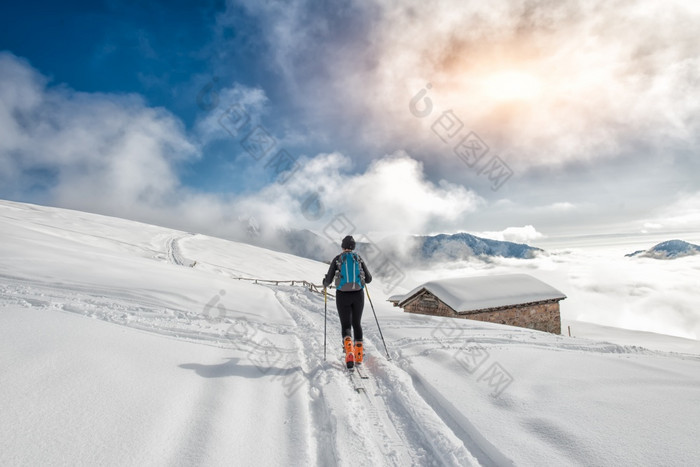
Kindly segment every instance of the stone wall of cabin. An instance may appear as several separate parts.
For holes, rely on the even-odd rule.
[[[451,317],[456,317],[456,314],[453,309],[448,306],[428,291],[424,291],[411,301],[404,305],[404,312]]]
[[[558,301],[541,302],[533,304],[527,304],[513,307],[487,310],[471,313],[458,313],[427,291],[424,291],[404,306],[404,312],[476,320],[521,327],[559,334],[561,333],[561,323],[559,305]]]
[[[558,302],[543,302],[545,303],[532,304],[521,306],[490,311],[485,311],[477,313],[462,314],[457,316],[469,319],[504,324],[543,331],[557,334],[561,334],[561,322]]]

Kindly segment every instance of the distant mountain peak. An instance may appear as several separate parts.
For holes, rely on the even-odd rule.
[[[418,237],[422,240],[421,252],[426,259],[465,259],[469,257],[491,257],[498,256],[508,258],[515,258],[526,259],[533,258],[541,249],[524,244],[483,238],[464,232],[453,234],[441,234],[433,236]]]
[[[687,256],[695,255],[700,253],[700,246],[682,240],[674,239],[666,241],[660,243],[647,250],[641,250],[625,255],[627,257],[632,257],[636,256],[643,257],[647,257],[657,259],[674,259]]]

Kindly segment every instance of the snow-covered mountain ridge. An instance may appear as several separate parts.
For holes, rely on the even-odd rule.
[[[639,250],[624,256],[631,257],[638,256],[659,259],[672,259],[700,254],[700,246],[691,243],[676,239],[662,242],[647,250]]]
[[[385,302],[380,283],[369,286],[391,359],[386,356],[368,305],[364,320],[367,353],[365,393],[356,393],[340,363],[338,322],[332,299],[328,304],[328,360],[324,361],[324,298],[298,285],[270,286],[235,279],[240,277],[317,282],[326,268],[325,264],[244,244],[117,219],[71,211],[0,201],[0,414],[0,465],[193,465],[690,465],[700,456],[694,433],[700,413],[700,356],[651,351],[642,347],[554,335],[498,325],[404,314]]]

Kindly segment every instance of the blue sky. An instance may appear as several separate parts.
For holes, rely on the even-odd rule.
[[[698,145],[700,121],[698,8],[691,2],[615,4],[608,2],[525,2],[401,1],[315,2],[306,1],[116,2],[36,2],[4,6],[0,34],[0,137],[0,197],[87,210],[235,237],[251,223],[268,228],[306,228],[321,232],[336,215],[345,214],[361,231],[377,233],[485,232],[511,240],[532,241],[549,236],[578,233],[697,232],[700,228],[700,187]],[[324,215],[303,212],[304,202],[318,194]]]
[[[148,107],[164,107],[181,119],[184,125],[191,128],[201,110],[197,104],[198,93],[210,83],[216,84],[213,91],[234,82],[254,86],[263,84],[257,58],[264,46],[264,39],[256,32],[254,22],[242,11],[232,11],[222,2],[70,2],[58,4],[47,2],[13,4],[0,35],[1,48],[28,60],[33,67],[49,78],[51,86],[66,86],[73,90],[87,93],[138,94]],[[216,173],[216,154],[206,154],[202,161],[181,169],[183,180],[198,189],[208,190]],[[235,19],[235,24],[228,28],[217,29],[216,18],[225,11]],[[221,44],[235,38],[236,45],[225,50],[226,60],[216,59],[222,52]],[[225,152],[225,147],[209,149],[208,153]],[[229,187],[217,186],[224,190]]]
[[[151,105],[171,106],[174,102],[171,90],[191,80],[193,74],[206,73],[210,67],[205,49],[213,38],[212,23],[218,6],[213,4],[196,8],[175,2],[168,3],[112,2],[30,2],[16,3],[6,7],[1,38],[4,48],[19,56],[29,59],[35,67],[58,83],[64,83],[76,90],[87,92],[137,92],[143,94]]]

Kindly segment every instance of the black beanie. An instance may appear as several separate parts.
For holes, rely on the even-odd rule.
[[[356,242],[352,236],[347,236],[342,240],[341,247],[344,249],[354,250],[356,246]]]

